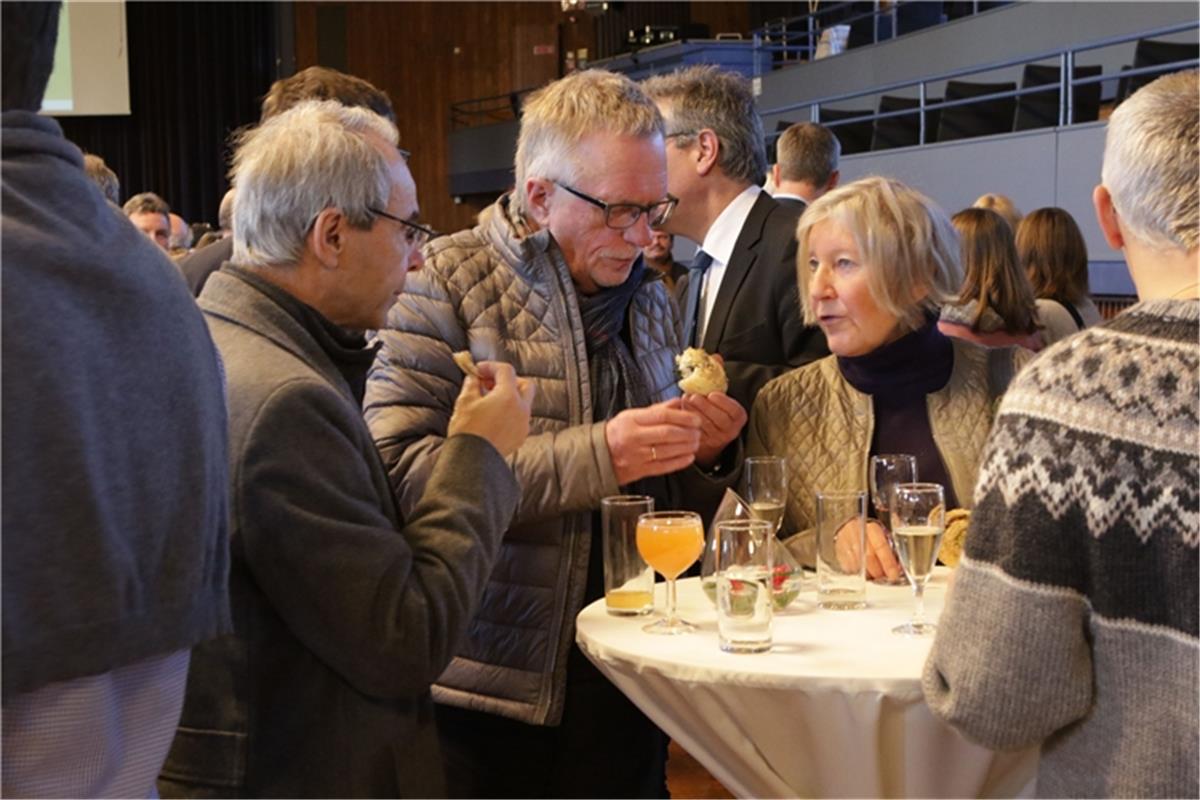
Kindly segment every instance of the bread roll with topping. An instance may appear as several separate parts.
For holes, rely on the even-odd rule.
[[[682,391],[689,394],[707,395],[713,392],[725,392],[728,387],[728,381],[721,362],[699,348],[688,348],[675,358],[681,378],[678,384]]]

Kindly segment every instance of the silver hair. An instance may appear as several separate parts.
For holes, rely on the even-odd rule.
[[[240,135],[230,176],[238,191],[233,213],[234,263],[250,266],[295,264],[303,253],[306,235],[317,215],[326,208],[339,208],[353,227],[370,228],[375,216],[367,209],[387,206],[391,186],[388,162],[383,152],[367,139],[374,136],[395,147],[400,136],[395,125],[367,109],[344,106],[335,101],[305,101]]]
[[[1200,73],[1193,70],[1163,76],[1143,87],[1118,106],[1109,119],[1103,161],[1102,180],[1124,225],[1138,238],[1156,249],[1181,249],[1188,253],[1197,247],[1200,209],[1198,198],[1200,133]]]
[[[530,94],[524,105],[515,162],[516,190],[513,195],[515,210],[523,215],[527,210],[526,180],[533,176],[569,183],[577,182],[581,165],[577,163],[576,147],[587,136],[597,133],[643,137],[663,134],[663,121],[657,107],[632,80],[625,76],[600,70],[585,70],[553,82]]]
[[[767,170],[764,131],[749,81],[742,75],[724,70],[712,65],[697,65],[667,75],[655,76],[644,81],[643,88],[656,101],[666,107],[666,115],[669,119],[668,135],[679,134],[677,144],[689,144],[700,130],[709,129],[716,133],[720,143],[718,164],[725,175],[754,184],[761,183]]]

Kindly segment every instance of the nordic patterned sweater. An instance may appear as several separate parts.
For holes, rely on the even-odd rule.
[[[974,741],[998,750],[1042,744],[1036,793],[1044,797],[1200,797],[1198,699],[1198,574],[1200,435],[1200,301],[1168,300],[1142,302],[1113,320],[1045,350],[1017,378],[1004,399],[984,453],[966,548],[924,672],[924,695],[935,713]]]

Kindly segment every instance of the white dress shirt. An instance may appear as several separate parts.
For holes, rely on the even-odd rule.
[[[725,269],[731,258],[736,242],[761,190],[757,185],[751,185],[731,201],[713,222],[705,236],[701,249],[712,258],[712,263],[705,272],[701,293],[699,312],[696,329],[696,341],[699,346],[703,341],[708,321],[718,295]]]

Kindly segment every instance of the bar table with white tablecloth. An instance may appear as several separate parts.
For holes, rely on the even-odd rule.
[[[896,636],[890,630],[910,617],[914,605],[911,588],[868,585],[868,608],[851,612],[816,609],[812,584],[789,609],[775,616],[773,650],[762,654],[729,654],[718,648],[715,610],[694,577],[678,582],[680,615],[701,627],[695,635],[655,636],[640,630],[648,618],[609,616],[602,599],[586,607],[577,618],[577,643],[598,668],[649,717],[739,797],[1020,797],[1033,795],[1037,750],[997,753],[972,743],[935,718],[923,700],[919,675],[933,639]],[[940,566],[926,588],[926,614],[933,621],[940,615],[949,572]],[[665,586],[657,583],[656,609],[664,608]]]

